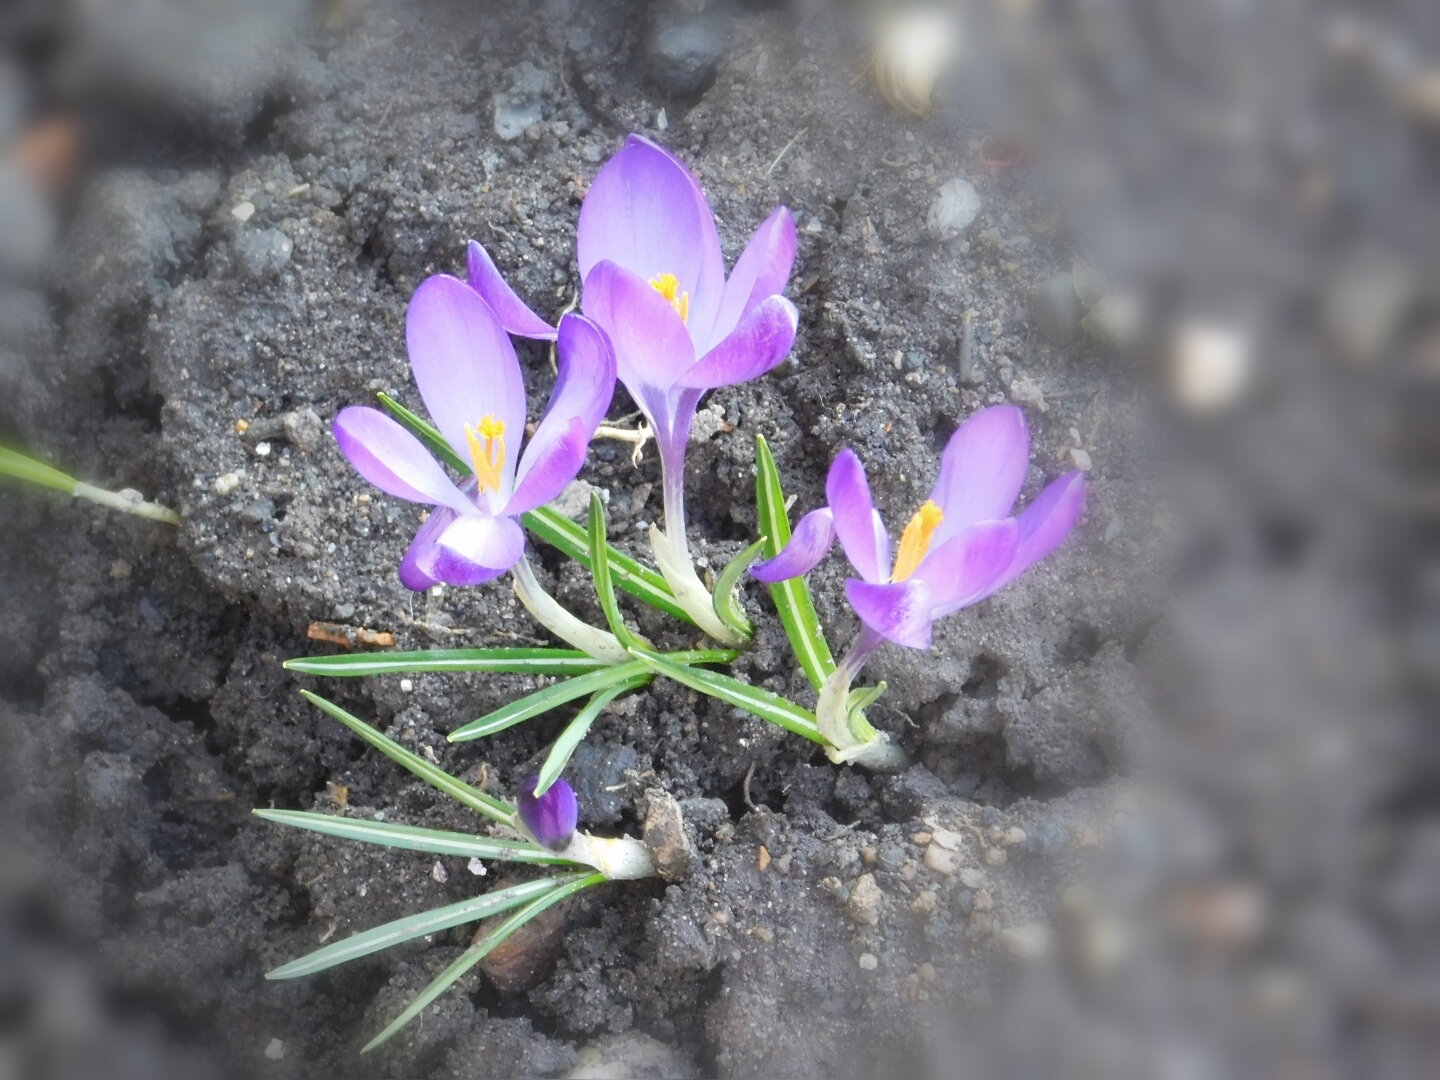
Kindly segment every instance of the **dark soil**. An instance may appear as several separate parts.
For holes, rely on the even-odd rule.
[[[71,209],[53,279],[13,295],[0,425],[96,484],[138,488],[183,512],[178,531],[35,492],[5,492],[0,662],[9,822],[0,846],[0,956],[0,1026],[26,1032],[25,1052],[64,1069],[71,1051],[145,1075],[561,1075],[584,1045],[632,1030],[658,1039],[707,1076],[869,1076],[948,1067],[961,1020],[1000,1000],[1016,960],[1003,929],[1066,922],[1065,888],[1147,860],[1126,778],[1145,745],[1137,660],[1150,650],[1174,533],[1155,494],[1157,463],[1132,365],[1093,344],[1051,345],[1026,310],[1028,284],[1069,267],[1076,250],[1039,169],[986,171],[977,150],[985,119],[954,108],[911,122],[853,83],[864,52],[842,23],[765,10],[723,11],[728,44],[697,90],[671,91],[651,63],[648,7],[618,2],[517,5],[381,0],[334,4],[329,27],[294,14],[247,64],[177,93],[130,145],[107,146]],[[304,638],[313,619],[389,631],[407,648],[545,642],[504,583],[410,595],[394,575],[418,512],[369,488],[340,457],[327,428],[337,410],[385,391],[418,406],[403,350],[404,304],[425,275],[462,272],[465,241],[478,238],[537,311],[557,314],[575,294],[574,223],[588,180],[631,130],[658,137],[690,163],[711,198],[729,259],[776,203],[793,208],[802,240],[791,292],[802,318],[794,356],[767,378],[710,394],[688,472],[693,545],[716,568],[754,538],[754,437],[767,437],[798,512],[820,504],[828,462],[845,445],[861,454],[887,521],[903,521],[930,489],[945,439],[961,419],[992,401],[1025,405],[1034,443],[1023,503],[1085,446],[1093,459],[1086,518],[1061,551],[985,604],[942,623],[930,654],[886,648],[866,672],[890,690],[870,714],[918,763],[889,778],[834,768],[809,744],[669,682],[624,699],[599,720],[573,769],[588,827],[633,831],[643,789],[661,785],[686,805],[704,856],[692,881],[612,885],[575,904],[555,962],[529,991],[503,995],[476,972],[374,1056],[357,1049],[469,940],[462,928],[296,983],[266,983],[263,972],[328,940],[484,889],[462,862],[302,836],[249,817],[252,806],[329,809],[343,786],[350,814],[467,830],[476,823],[301,700],[308,685],[455,772],[511,793],[565,721],[553,714],[483,742],[450,746],[445,733],[535,686],[524,677],[417,677],[338,682],[291,677],[280,662],[326,648]],[[581,476],[607,496],[611,537],[637,555],[660,508],[658,461],[602,440]],[[763,588],[749,584],[744,598],[761,631],[734,673],[811,703]],[[985,206],[966,238],[932,237],[925,216],[940,184],[971,179]],[[811,575],[822,622],[838,651],[854,633],[838,558]],[[544,547],[538,558],[561,601],[599,622],[587,576]],[[533,415],[549,393],[547,351],[521,345]],[[535,107],[542,117],[510,141],[496,134],[495,103]],[[672,647],[693,643],[679,625],[631,607],[641,629]],[[939,829],[962,837],[952,864],[922,837]],[[46,1015],[79,996],[77,1036]],[[875,885],[874,925],[855,911]],[[634,412],[622,389],[610,417]]]

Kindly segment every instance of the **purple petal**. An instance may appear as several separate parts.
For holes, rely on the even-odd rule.
[[[1024,413],[1014,406],[1004,405],[984,409],[967,420],[953,433],[944,451],[938,480],[931,497],[941,508],[944,518],[932,540],[936,547],[976,522],[1007,518],[1022,487],[1028,466],[1029,439]]]
[[[583,306],[585,314],[594,320],[607,334],[614,349],[618,377],[639,401],[638,389],[647,386],[664,392],[674,385],[676,378],[694,365],[694,346],[684,322],[666,300],[642,278],[608,259],[599,263],[586,275],[583,286]]]
[[[1064,540],[1079,519],[1084,507],[1085,486],[1084,473],[1077,470],[1066,474],[1053,482],[1015,519],[1018,529],[1017,544],[1010,564],[988,591],[993,593],[1050,553]]]
[[[784,206],[777,208],[752,236],[725,284],[722,298],[709,334],[709,341],[719,341],[729,334],[750,311],[764,299],[783,292],[792,270],[797,246],[796,227],[790,211]]]
[[[522,301],[504,279],[481,244],[471,240],[467,252],[467,274],[470,287],[478,292],[495,313],[506,331],[517,336],[542,340],[555,340],[557,330],[538,316]]]
[[[937,618],[977,602],[995,591],[1015,555],[1020,529],[1013,518],[999,521],[985,521],[972,525],[931,552],[916,571],[915,578],[925,581],[930,588]]]
[[[373,408],[354,406],[342,410],[332,422],[332,431],[343,453],[364,479],[389,494],[413,502],[450,506],[463,511],[471,507],[469,502],[430,453],[416,437],[390,417]]]
[[[593,433],[580,418],[572,418],[564,430],[548,439],[544,446],[533,452],[527,449],[524,475],[518,479],[514,490],[504,510],[505,515],[515,516],[544,505],[558,496],[583,467]]]
[[[686,387],[709,389],[746,382],[766,373],[783,360],[793,344],[798,323],[798,312],[791,302],[780,296],[770,296],[753,309],[730,334],[680,377],[677,383]]]
[[[442,582],[426,571],[425,567],[434,568],[435,560],[434,549],[436,538],[455,520],[456,512],[447,507],[440,507],[433,511],[415,535],[399,567],[399,576],[403,585],[413,591],[422,592]]]
[[[885,582],[889,576],[890,556],[889,537],[882,520],[875,510],[863,465],[852,451],[847,448],[840,453],[832,464],[826,483],[827,502],[833,514],[834,528],[849,561],[866,581],[876,583]]]
[[[927,649],[931,641],[933,601],[929,589],[923,581],[913,578],[904,582],[885,584],[864,582],[851,578],[845,582],[846,595],[857,614],[865,624],[895,643],[912,648]]]
[[[461,514],[437,539],[436,546],[443,551],[474,565],[502,572],[509,569],[524,553],[524,532],[511,517],[477,513]]]
[[[572,787],[562,778],[557,778],[538,799],[534,794],[539,782],[538,776],[530,776],[522,784],[518,793],[517,806],[520,818],[535,840],[543,846],[556,851],[562,850],[569,845],[578,824],[578,803]]]
[[[411,299],[407,314],[407,343],[413,375],[432,419],[456,453],[468,461],[469,451],[464,427],[478,424],[487,414],[504,423],[507,446],[511,448],[502,471],[502,492],[508,492],[525,423],[526,397],[520,369],[513,346],[498,318],[479,294],[458,279],[438,274],[423,281]]]
[[[469,560],[438,543],[438,538],[458,520],[455,512],[447,508],[439,508],[427,521],[418,532],[400,566],[401,583],[417,592],[441,583],[458,587],[474,586],[501,576],[508,568],[483,566]]]
[[[583,281],[601,261],[612,261],[648,281],[661,274],[674,274],[681,290],[688,293],[692,324],[709,331],[724,288],[724,263],[713,216],[696,179],[671,153],[643,138],[632,134],[621,149],[595,176],[579,213],[577,245],[578,266]]]
[[[836,539],[832,513],[827,507],[807,513],[797,524],[789,542],[779,555],[756,564],[751,570],[751,575],[761,582],[774,583],[790,579],[809,572],[825,557]]]

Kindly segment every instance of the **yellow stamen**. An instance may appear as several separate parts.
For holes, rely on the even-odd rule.
[[[467,424],[465,428],[466,437],[479,490],[483,492],[499,492],[501,473],[505,462],[504,422],[497,419],[490,413],[479,420],[478,429]]]
[[[688,292],[680,292],[678,279],[674,274],[662,273],[649,280],[649,284],[667,300],[675,311],[679,314],[683,321],[688,324],[689,299]]]
[[[933,534],[943,520],[943,512],[934,501],[927,500],[909,521],[903,532],[890,581],[895,582],[905,581],[914,573],[927,554]]]

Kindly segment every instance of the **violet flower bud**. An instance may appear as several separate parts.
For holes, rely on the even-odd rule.
[[[530,776],[521,785],[517,802],[520,819],[538,843],[552,850],[559,851],[568,847],[574,835],[578,821],[578,804],[574,791],[564,779],[558,779],[538,798],[533,794],[539,782],[538,776]]]

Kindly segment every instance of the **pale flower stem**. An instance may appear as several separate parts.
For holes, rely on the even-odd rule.
[[[568,847],[561,853],[566,857],[595,868],[609,880],[632,880],[656,876],[656,869],[644,842],[631,837],[605,838],[577,832]]]
[[[166,507],[146,501],[137,494],[126,491],[113,492],[82,482],[76,482],[70,493],[77,498],[82,498],[110,508],[141,517],[178,526],[181,522],[180,514]]]
[[[868,660],[886,639],[863,623],[859,635],[821,687],[816,708],[817,722],[821,733],[830,744],[826,755],[834,762],[859,764],[878,771],[892,771],[903,767],[908,762],[905,753],[882,732],[876,732],[863,720],[852,722],[849,706],[850,685]],[[857,725],[865,731],[863,736],[856,731]]]
[[[574,616],[545,591],[536,578],[527,558],[523,555],[512,569],[515,592],[532,617],[558,637],[591,656],[610,664],[625,663],[633,658],[610,632],[593,627]]]
[[[678,460],[671,460],[671,455],[665,453],[663,444],[661,453],[665,526],[666,534],[675,562],[691,566],[686,529],[684,506],[684,461],[683,448]]]
[[[684,509],[684,464],[683,443],[679,453],[667,452],[667,443],[660,441],[664,497],[665,527],[663,532],[652,524],[650,535],[652,547],[659,569],[669,585],[678,603],[704,632],[716,641],[726,645],[740,647],[746,643],[715,614],[713,596],[700,579],[692,563],[686,535]]]

